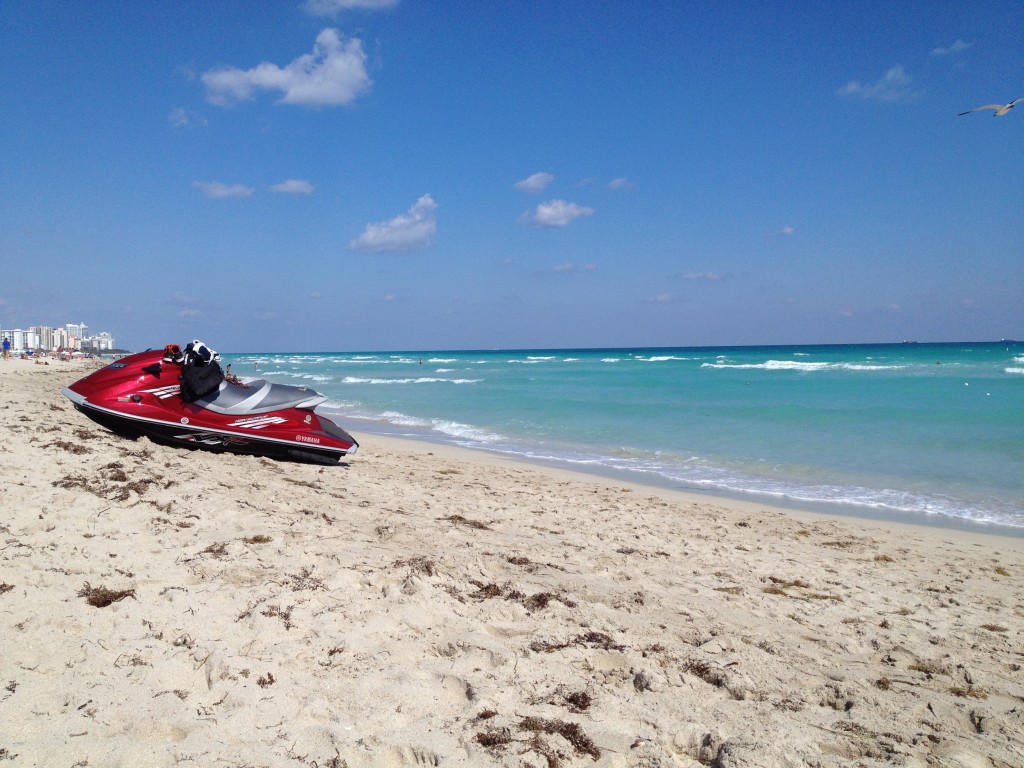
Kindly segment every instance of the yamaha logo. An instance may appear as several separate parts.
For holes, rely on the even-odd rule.
[[[183,417],[180,419],[180,423],[184,424],[188,424],[189,423],[189,419],[187,417]]]

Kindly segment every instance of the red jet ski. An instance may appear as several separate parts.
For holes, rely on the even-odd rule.
[[[245,382],[220,374],[214,388],[189,402],[183,397],[182,378],[186,363],[174,344],[162,351],[153,350],[124,357],[63,389],[63,394],[87,417],[116,433],[133,439],[145,435],[156,441],[179,446],[247,454],[333,465],[344,455],[356,453],[359,444],[339,426],[313,409],[328,398],[311,389],[256,380]]]

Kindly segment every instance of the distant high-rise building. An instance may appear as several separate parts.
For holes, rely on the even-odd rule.
[[[54,339],[54,328],[47,326],[34,326],[29,329],[38,335],[38,348],[43,349],[51,350],[55,348]]]
[[[74,336],[80,339],[86,338],[88,335],[88,326],[84,323],[77,324],[73,323],[68,323],[64,326],[69,336]]]

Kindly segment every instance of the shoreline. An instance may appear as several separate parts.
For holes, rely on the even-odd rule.
[[[853,504],[803,500],[760,493],[693,487],[669,480],[660,481],[656,478],[638,478],[634,472],[612,468],[580,467],[553,459],[546,460],[479,447],[464,446],[426,435],[413,435],[402,432],[401,428],[362,418],[351,420],[361,424],[372,423],[373,429],[351,430],[361,446],[363,442],[355,432],[388,442],[392,441],[410,446],[423,444],[451,451],[456,455],[466,452],[466,461],[477,455],[491,457],[516,464],[557,472],[564,472],[577,477],[616,482],[653,492],[668,492],[686,498],[692,497],[708,503],[728,506],[749,504],[830,518],[870,521],[884,525],[888,524],[954,530],[963,532],[1014,538],[1024,538],[1024,527],[1003,525],[938,514],[932,515]],[[344,422],[344,414],[339,412],[338,417]]]
[[[364,435],[360,451],[335,467],[277,462],[258,457],[187,450],[115,436],[77,412],[59,391],[95,366],[87,362],[0,365],[0,505],[0,681],[0,754],[18,765],[207,766],[515,766],[519,768],[653,766],[748,768],[1024,765],[1024,541],[1018,538],[826,516],[752,502],[738,503],[529,464],[452,446]]]
[[[913,513],[877,511],[849,504],[835,505],[836,509],[823,502],[803,502],[792,499],[776,499],[767,495],[682,487],[674,487],[668,480],[663,484],[634,479],[628,471],[593,471],[562,465],[555,461],[535,460],[526,457],[512,456],[482,448],[466,447],[419,437],[372,432],[353,432],[363,452],[364,446],[376,444],[396,452],[423,453],[447,460],[473,464],[528,468],[578,483],[602,486],[612,483],[681,504],[714,505],[739,513],[750,513],[761,510],[792,516],[796,520],[821,522],[830,520],[855,525],[863,524],[891,531],[912,531],[920,529],[941,532],[955,531],[963,534],[997,538],[1024,539],[1024,528],[974,522],[941,516],[922,518]]]

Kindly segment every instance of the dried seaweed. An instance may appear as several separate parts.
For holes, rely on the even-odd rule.
[[[80,474],[70,474],[51,482],[52,486],[71,490],[80,489],[85,490],[99,497],[113,501],[127,501],[130,497],[130,490],[142,496],[150,485],[156,484],[159,480],[150,478],[142,478],[129,482],[129,478],[122,465],[118,462],[111,462],[106,465],[94,476],[88,476]]]
[[[323,579],[313,575],[313,569],[308,567],[303,567],[298,574],[289,574],[288,577],[292,591],[311,590],[313,591],[325,589]]]
[[[260,676],[257,680],[257,684],[262,688],[266,688],[275,683],[276,679],[270,671],[264,676]]]
[[[576,713],[581,713],[589,709],[593,702],[593,700],[589,693],[582,691],[578,691],[563,695],[563,699],[567,707],[572,711]]]
[[[721,687],[724,685],[725,677],[724,671],[719,667],[711,662],[706,660],[689,660],[683,666],[684,670],[702,679],[703,681],[716,687]]]
[[[291,615],[295,606],[288,606],[286,609],[282,610],[279,605],[274,604],[267,607],[261,614],[266,617],[273,618],[280,618],[282,621],[286,630],[289,630],[295,626],[291,621]],[[238,618],[243,618],[244,614]]]
[[[491,727],[476,733],[476,742],[496,756],[511,743],[521,743],[526,745],[526,749],[544,757],[548,768],[559,768],[566,754],[544,738],[550,736],[559,736],[571,745],[576,754],[590,756],[595,762],[601,758],[601,752],[592,740],[578,724],[557,719],[527,716],[511,727]],[[477,720],[489,719],[497,714],[488,710],[478,715]]]
[[[477,520],[469,519],[461,515],[451,515],[440,519],[443,519],[453,523],[481,530],[491,530],[487,524]]]
[[[989,694],[985,690],[969,685],[967,686],[954,686],[949,689],[950,693],[958,697],[967,698],[972,698],[982,700],[987,699]]]
[[[592,631],[575,637],[568,641],[560,643],[545,641],[536,641],[530,645],[530,649],[535,652],[549,653],[575,646],[582,646],[597,649],[623,651],[626,646],[615,643],[609,635],[600,632]]]
[[[556,734],[561,736],[571,744],[577,753],[590,755],[595,761],[600,758],[601,752],[578,724],[559,720],[551,720],[532,716],[525,718],[519,723],[519,727],[526,731],[551,735]]]
[[[75,443],[63,440],[59,440],[46,444],[45,448],[56,447],[71,453],[81,455],[79,454],[91,453],[91,449],[79,443]]]
[[[227,547],[225,543],[221,542],[215,542],[203,550],[201,554],[207,554],[216,559],[221,559],[227,555]]]
[[[577,714],[587,711],[593,705],[593,698],[587,691],[566,691],[563,686],[559,686],[552,695],[545,697],[540,697],[532,701],[533,704],[544,703],[554,706],[561,706],[566,708],[570,711]]]
[[[396,567],[408,567],[411,572],[424,575],[430,577],[436,574],[436,567],[430,559],[424,556],[418,556],[406,559],[393,561],[392,565]]]
[[[85,597],[89,605],[100,608],[105,607],[128,597],[135,597],[135,589],[119,590],[111,590],[102,586],[92,587],[89,582],[85,582],[83,589],[78,592],[76,596]]]
[[[548,592],[539,592],[529,596],[509,585],[503,587],[493,583],[485,584],[475,580],[470,580],[471,584],[477,588],[476,592],[471,593],[469,597],[476,600],[483,600],[500,598],[519,603],[532,612],[545,609],[553,601],[557,601],[570,608],[576,607],[576,603],[567,597]]]
[[[477,742],[486,748],[492,749],[508,745],[512,740],[511,734],[508,730],[504,729],[489,729],[485,731],[478,732],[476,736]]]

